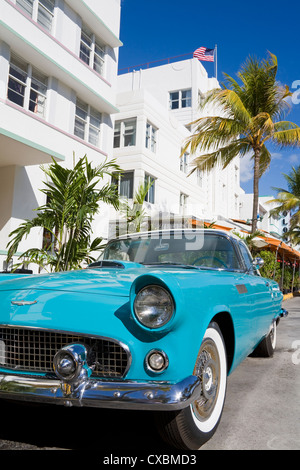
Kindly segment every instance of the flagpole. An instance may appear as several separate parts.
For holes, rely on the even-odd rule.
[[[217,44],[215,44],[215,77],[217,80]]]

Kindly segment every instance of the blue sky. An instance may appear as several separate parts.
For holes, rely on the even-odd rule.
[[[212,48],[217,44],[218,50],[218,80],[222,81],[222,71],[234,76],[249,55],[254,55],[260,58],[266,58],[269,50],[277,56],[279,67],[277,77],[282,84],[287,84],[294,93],[294,98],[291,102],[291,112],[286,118],[300,125],[300,71],[299,36],[300,3],[296,0],[288,3],[276,0],[252,0],[248,2],[233,0],[204,2],[200,0],[151,0],[151,2],[143,0],[121,0],[121,21],[120,38],[123,43],[119,53],[119,69],[166,58],[190,53],[201,46]],[[260,195],[277,194],[272,190],[272,186],[287,187],[281,173],[288,173],[292,167],[300,165],[300,148],[287,150],[269,148],[273,155],[271,167],[260,180]],[[246,159],[241,164],[241,185],[246,192],[252,192],[252,179],[251,162]],[[202,62],[211,77],[214,73],[213,63]],[[299,84],[295,83],[299,79]]]

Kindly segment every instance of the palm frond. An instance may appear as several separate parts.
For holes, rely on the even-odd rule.
[[[221,114],[225,116],[226,118],[233,119],[241,123],[245,126],[249,124],[251,117],[241,98],[236,91],[230,89],[224,88],[226,89],[216,89],[210,92],[208,92],[203,102],[204,107],[211,104],[218,108]]]
[[[233,119],[225,118],[217,116],[205,117],[199,119],[190,124],[195,125],[194,134],[186,139],[185,143],[182,149],[181,156],[188,150],[194,155],[198,150],[200,152],[208,150],[215,146],[227,146],[234,138],[238,138],[242,134],[244,129],[239,122]]]
[[[198,168],[205,171],[210,171],[219,161],[223,168],[226,168],[229,163],[236,157],[239,155],[242,157],[251,150],[251,146],[247,141],[243,139],[239,139],[230,143],[230,144],[224,147],[219,148],[212,152],[201,155],[195,158],[192,163],[194,167],[189,174],[191,174]]]
[[[41,167],[46,177],[42,191],[47,197],[47,203],[37,209],[38,215],[31,220],[27,220],[10,234],[11,239],[8,244],[8,260],[15,254],[21,241],[26,237],[34,227],[41,227],[52,234],[52,245],[45,250],[41,249],[39,254],[35,249],[27,250],[26,255],[39,262],[49,256],[48,264],[56,271],[61,270],[74,269],[80,267],[80,263],[90,256],[90,250],[95,251],[101,245],[98,237],[91,243],[92,220],[99,209],[100,201],[113,205],[117,210],[119,203],[119,197],[114,185],[107,184],[101,186],[102,180],[105,174],[110,175],[114,172],[121,170],[114,161],[110,162],[105,161],[94,168],[85,155],[71,169],[63,167],[54,161],[49,167]]]
[[[274,132],[272,139],[273,139],[275,143],[284,148],[285,147],[299,147],[300,145],[300,127],[296,127],[296,128],[287,129]]]

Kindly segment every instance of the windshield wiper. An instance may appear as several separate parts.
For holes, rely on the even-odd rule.
[[[146,262],[144,263],[140,263],[146,266],[174,266],[186,269],[196,269],[198,270],[202,268],[200,266],[188,265],[176,262],[156,262],[148,263],[150,262]]]

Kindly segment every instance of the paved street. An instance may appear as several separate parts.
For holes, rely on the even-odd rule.
[[[227,396],[221,423],[213,439],[201,449],[266,450],[270,449],[279,450],[300,450],[300,297],[294,297],[293,299],[285,301],[283,306],[289,311],[289,316],[280,321],[277,332],[277,348],[273,358],[269,359],[255,358],[248,358],[233,372],[228,381]]]
[[[284,306],[290,313],[286,319],[281,320],[278,330],[277,350],[273,359],[247,358],[234,372],[229,378],[226,403],[221,423],[213,439],[202,448],[202,450],[227,449],[237,450],[248,449],[300,450],[300,296],[284,302]],[[114,410],[83,409],[58,407],[41,407],[1,402],[0,450],[31,449],[97,449],[101,453],[113,451],[126,452],[142,451],[146,454],[156,452],[175,453],[160,441],[153,426],[151,413],[121,412]]]

